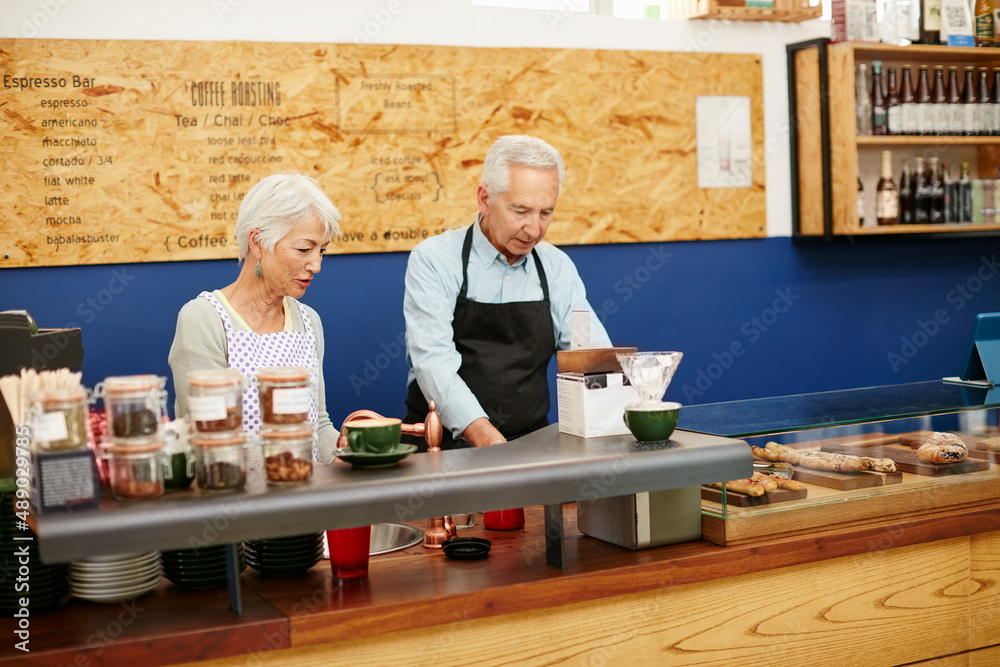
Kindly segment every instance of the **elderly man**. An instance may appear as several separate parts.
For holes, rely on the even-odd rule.
[[[547,367],[556,349],[569,349],[572,311],[590,310],[591,347],[611,346],[608,335],[587,302],[584,285],[567,254],[542,240],[552,220],[565,170],[559,151],[536,137],[516,135],[501,137],[486,155],[481,183],[477,189],[478,217],[472,226],[449,231],[421,243],[410,253],[405,280],[404,310],[409,372],[407,401],[408,421],[422,421],[430,399],[435,401],[446,432],[442,448],[492,445],[527,434],[548,424],[549,399]]]

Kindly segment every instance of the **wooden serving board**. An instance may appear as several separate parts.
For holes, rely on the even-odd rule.
[[[876,473],[872,472],[848,473],[815,470],[794,465],[794,478],[799,481],[837,490],[845,491],[882,486],[888,484],[900,483],[902,479],[901,473]]]
[[[742,507],[750,507],[773,504],[806,498],[809,491],[804,488],[799,490],[781,489],[766,492],[763,496],[754,496],[726,490],[726,504]],[[703,500],[722,503],[722,493],[720,489],[706,486],[701,486],[701,496]]]
[[[837,453],[884,458],[889,458],[895,461],[899,471],[928,476],[948,475],[969,473],[989,469],[991,463],[987,460],[969,459],[955,463],[941,464],[930,464],[919,461],[915,451],[906,445],[896,445],[854,446],[845,445],[843,446],[830,446],[824,450]]]

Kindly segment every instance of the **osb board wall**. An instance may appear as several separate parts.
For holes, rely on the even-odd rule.
[[[344,214],[341,236],[330,248],[333,253],[406,251],[424,237],[472,222],[483,157],[498,135],[532,133],[560,148],[568,167],[563,193],[547,239],[557,245],[757,237],[765,236],[762,75],[759,55],[619,51],[224,42],[97,41],[0,39],[0,171],[0,267],[235,258],[234,222],[241,197],[260,177],[289,168],[314,176]],[[695,103],[697,95],[738,95],[751,97],[753,188],[697,189]]]

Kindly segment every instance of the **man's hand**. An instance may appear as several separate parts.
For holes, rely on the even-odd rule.
[[[505,441],[504,437],[490,422],[487,418],[482,417],[472,422],[463,432],[462,436],[464,440],[476,447],[490,446],[498,441]]]

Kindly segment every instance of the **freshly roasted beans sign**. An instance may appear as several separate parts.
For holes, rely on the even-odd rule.
[[[548,240],[561,245],[765,236],[761,68],[757,56],[614,51],[224,42],[93,41],[1,39],[0,44],[0,267],[234,258],[237,252],[233,229],[240,202],[254,182],[276,171],[295,170],[315,177],[343,213],[342,234],[331,246],[332,253],[407,251],[423,238],[469,223],[475,215],[475,194],[486,150],[502,134],[523,133],[538,135],[562,150],[568,173]],[[722,93],[750,97],[753,139],[753,188],[699,191],[696,182],[695,96]]]

